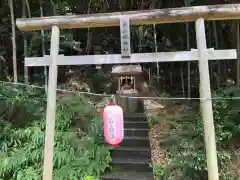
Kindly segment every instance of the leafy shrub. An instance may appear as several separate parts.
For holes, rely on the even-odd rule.
[[[153,126],[163,119],[164,118],[159,115],[154,115],[150,117],[149,124],[151,126]]]
[[[194,117],[187,117],[190,119],[196,119],[190,123],[181,124],[183,133],[182,131],[176,135],[170,135],[163,140],[161,145],[167,146],[169,151],[169,155],[172,160],[169,166],[164,169],[164,176],[162,176],[162,179],[171,179],[170,177],[177,172],[178,178],[186,180],[189,179],[193,180],[207,179],[207,174],[206,159],[204,138],[204,134],[203,121],[201,117],[200,113],[195,113],[198,114]],[[220,176],[221,179],[228,180],[236,178],[229,171],[229,164],[231,157],[233,145],[236,139],[240,134],[240,126],[238,122],[239,118],[240,118],[239,101],[235,100],[227,99],[219,99],[213,100],[213,111],[215,127],[217,148],[218,152],[218,160]],[[223,97],[228,98],[235,97],[240,95],[239,89],[232,88],[226,90],[222,89],[217,91],[213,93],[213,97]],[[177,179],[174,176],[172,179]]]
[[[42,172],[43,156],[45,121],[45,99],[41,92],[32,89],[18,88],[19,87],[11,88],[9,86],[1,85],[0,98],[2,96],[1,105],[5,112],[0,119],[1,128],[0,137],[0,166],[0,179],[6,180],[10,179],[17,180],[37,180],[41,179]],[[82,179],[88,176],[93,176],[97,179],[109,166],[111,160],[108,146],[104,144],[101,119],[96,114],[93,106],[88,99],[77,97],[72,98],[65,98],[58,100],[56,116],[55,144],[54,149],[54,174],[53,179],[60,180],[75,180]],[[17,113],[22,112],[21,119],[15,119],[17,116],[12,119],[5,115],[10,111]]]
[[[163,176],[164,175],[164,171],[162,167],[158,165],[154,165],[153,168],[153,169],[155,173],[156,180],[160,180]]]

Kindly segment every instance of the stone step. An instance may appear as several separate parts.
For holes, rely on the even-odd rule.
[[[124,120],[127,121],[131,121],[135,122],[136,121],[140,121],[147,122],[147,118],[145,117],[124,117]]]
[[[151,159],[151,153],[149,148],[144,148],[128,147],[121,147],[121,146],[116,148],[111,151],[111,156],[113,159],[118,158],[147,158]]]
[[[124,120],[127,121],[147,121],[147,118],[145,114],[144,113],[140,113],[138,114],[125,114],[124,116]]]
[[[102,176],[101,180],[154,180],[153,174],[153,170],[150,166],[151,160],[151,155],[149,137],[149,129],[146,115],[143,113],[135,113],[133,114],[124,114],[124,134],[125,136],[123,142],[117,147],[111,150],[112,164],[112,172],[106,174]]]
[[[153,173],[151,172],[111,172],[113,173],[109,173],[105,175],[100,179],[102,180],[151,180],[155,179],[153,177]]]
[[[112,161],[112,165],[113,169],[115,169],[121,172],[127,172],[131,171],[136,172],[152,172],[152,168],[150,166],[151,160],[148,158],[113,158]]]
[[[147,137],[149,136],[148,132],[149,134],[149,129],[143,129],[129,128],[125,128],[124,131],[124,135],[127,136],[131,137],[132,136],[143,137]]]
[[[133,121],[124,121],[124,128],[128,129],[132,128],[139,129],[148,129],[148,122],[144,121],[135,121],[137,122]]]
[[[124,112],[124,117],[146,117],[146,114],[144,112],[140,113],[142,112],[138,113],[134,113]]]
[[[124,139],[120,145],[122,147],[134,147],[138,148],[141,147],[150,148],[150,144],[149,139],[148,137],[139,137],[133,136],[131,137],[125,136]]]

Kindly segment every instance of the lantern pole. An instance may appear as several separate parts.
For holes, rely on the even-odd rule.
[[[59,39],[60,31],[58,27],[53,25],[52,29],[51,40],[51,51],[50,49],[51,62],[49,66],[49,77],[48,82],[47,105],[46,120],[45,141],[44,155],[43,176],[43,180],[52,180],[53,168],[53,162],[54,142],[55,123],[56,111],[56,98],[57,78],[57,72],[58,74],[57,68],[58,70],[57,63],[57,59],[59,52]]]

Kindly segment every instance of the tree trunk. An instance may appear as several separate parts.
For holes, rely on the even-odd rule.
[[[13,5],[13,0],[9,0],[9,5],[11,16],[12,33],[12,46],[13,54],[12,52],[13,58],[12,56],[13,62],[13,70],[14,82],[16,83],[18,81],[17,72],[17,64],[16,49],[16,34],[15,29],[16,31],[15,26],[14,12]]]
[[[237,28],[236,26],[237,32],[237,86],[239,89],[240,85],[240,20],[238,20],[236,24],[237,24]]]
[[[27,57],[27,47],[28,49],[27,44],[27,40],[25,32],[23,35],[24,47],[24,57]],[[24,66],[24,83],[27,84],[28,84],[28,79],[29,81],[28,74],[28,67],[26,66]],[[26,1],[24,0],[22,0],[22,9],[23,17],[26,18]]]
[[[53,0],[50,0],[51,6],[52,4],[53,15],[56,16],[57,15],[55,3],[54,4]]]
[[[92,44],[91,45],[92,41],[92,33],[90,28],[88,28],[87,39],[87,41],[85,51],[86,54],[89,55],[90,51],[92,47],[91,48]],[[90,0],[88,4],[88,9],[87,13],[90,14],[91,12],[91,8],[92,0]]]
[[[218,61],[217,62],[217,88],[220,88],[221,82],[221,67],[220,63],[222,62]],[[217,22],[213,21],[214,39],[215,45],[215,49],[218,49],[219,48],[218,37],[216,25],[216,23]]]
[[[156,30],[156,25],[155,24],[153,25],[154,31],[154,41],[155,53],[159,52],[158,51],[158,47],[156,37],[157,39]],[[157,79],[158,87],[160,83],[159,82],[160,78],[159,80],[160,75],[159,68],[159,62],[157,62],[156,66],[157,64],[156,68],[157,66]]]
[[[151,68],[148,68],[148,76],[149,82],[149,86],[151,86]]]
[[[169,63],[171,64],[168,66],[170,66],[170,70],[169,74],[170,78],[170,84],[172,87],[173,83],[173,71],[174,73],[173,67],[173,63]]]
[[[207,37],[208,35],[207,42],[207,47],[208,45],[210,49],[211,48],[214,47],[213,42],[212,34],[214,33],[212,33],[213,29],[211,28],[207,28],[212,25],[210,24],[213,22],[207,22],[206,25],[206,29],[209,31],[206,31]],[[213,83],[214,81],[215,83],[215,79],[213,78],[217,78],[215,76],[214,67],[214,63],[216,62],[210,61],[209,62],[209,73],[213,76],[210,76],[210,80],[213,80],[214,79]]]
[[[180,71],[181,79],[182,93],[183,97],[185,97],[185,86],[184,77],[184,73],[183,69],[184,69],[182,62],[181,65]]]
[[[41,40],[42,56],[44,56],[46,54],[45,49],[45,35],[44,30],[41,30]],[[48,81],[48,77],[47,66],[44,66],[44,72],[45,88],[45,93],[47,94]],[[40,0],[40,14],[42,18],[44,16],[43,9],[43,4],[42,0]]]
[[[187,65],[188,71],[187,75],[188,73],[188,98],[192,97],[191,96],[191,68],[190,64],[191,65],[189,61],[188,63],[188,67]],[[187,50],[190,50],[190,41],[189,28],[189,24],[190,23],[186,22],[186,33],[187,47],[186,46]],[[184,0],[185,6],[189,6],[189,0],[185,0],[185,2]]]
[[[28,17],[31,18],[31,12],[29,2],[28,0],[25,0],[26,5],[28,12]]]

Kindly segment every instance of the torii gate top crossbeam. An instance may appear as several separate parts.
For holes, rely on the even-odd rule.
[[[205,20],[221,20],[240,19],[240,4],[220,4],[222,5],[199,6],[186,7],[166,9],[143,10],[141,11],[116,12],[110,13],[87,14],[83,15],[63,16],[42,17],[36,18],[21,18],[16,20],[16,24],[19,29],[24,31],[37,30],[49,29],[55,25],[62,29],[84,28],[95,27],[102,27],[119,26],[121,17],[128,17],[131,25],[152,24],[169,23],[186,22],[195,21],[201,17]]]

